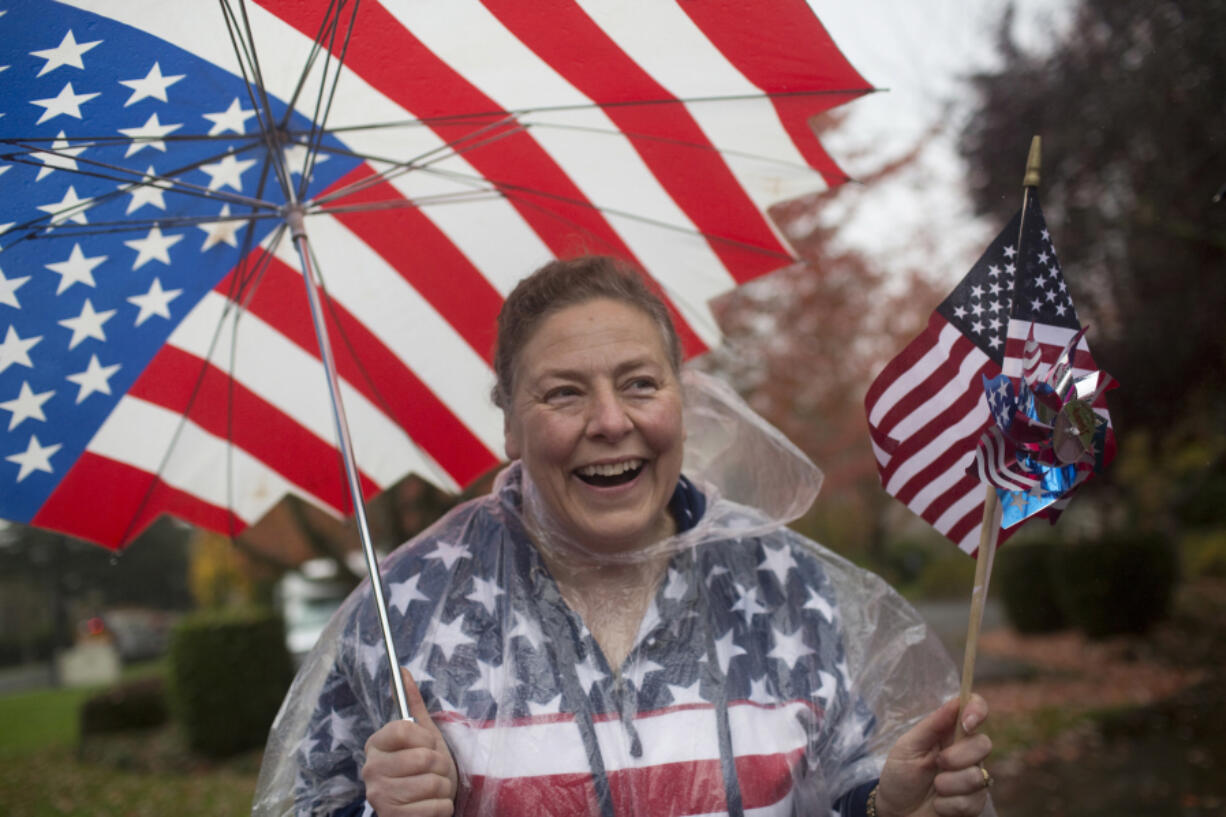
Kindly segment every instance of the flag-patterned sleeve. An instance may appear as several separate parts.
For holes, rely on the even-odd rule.
[[[365,790],[360,775],[365,756],[364,749],[365,741],[377,728],[353,687],[350,676],[350,668],[342,658],[335,665],[325,681],[309,723],[306,736],[296,750],[298,775],[294,783],[294,815],[336,815],[354,812],[354,806],[365,801]]]
[[[817,660],[804,668],[804,681],[798,680],[793,671],[791,681],[807,690],[818,719],[808,738],[806,771],[808,778],[799,786],[798,803],[807,803],[809,791],[822,795],[811,807],[814,814],[828,806],[832,815],[864,814],[846,809],[856,801],[859,788],[876,780],[883,759],[874,755],[871,742],[878,721],[867,703],[848,660],[843,606],[856,604],[858,600],[846,598],[829,575],[824,563],[807,544],[792,541],[783,547],[791,556],[792,569],[785,585],[789,612],[798,619]]]
[[[361,777],[367,739],[379,728],[397,717],[390,669],[376,605],[368,583],[361,584],[345,602],[302,667],[274,725],[264,765],[257,791],[255,815],[272,817],[370,814]],[[462,635],[451,634],[440,618],[459,593],[468,606],[480,604],[466,597],[477,553],[498,552],[504,527],[497,512],[497,497],[459,506],[380,564],[389,621],[400,666],[407,668],[416,680],[427,707],[436,712],[440,705],[429,669],[431,656],[454,655],[453,642]],[[292,807],[277,798],[290,791]]]
[[[791,536],[802,589],[794,604],[814,634],[815,647],[822,659],[812,671],[813,699],[821,708],[821,722],[809,741],[809,774],[818,778],[808,786],[826,792],[833,815],[863,815],[863,803],[879,775],[891,746],[914,723],[958,691],[955,668],[943,646],[916,611],[884,581],[801,537]]]
[[[347,617],[332,624],[336,629],[334,655],[315,700],[300,699],[302,708],[312,707],[304,737],[295,752],[298,774],[294,784],[295,815],[340,815],[370,813],[365,804],[365,787],[360,775],[365,761],[365,743],[376,730],[396,717],[391,678],[377,612],[368,585],[361,586],[346,604]],[[414,542],[383,564],[389,618],[400,664],[410,669],[418,680],[427,706],[435,707],[430,683],[422,679],[423,645],[432,642],[439,605],[454,581],[453,570],[441,557],[467,549],[451,542],[451,537],[427,536]],[[463,529],[468,514],[454,514],[446,521]]]

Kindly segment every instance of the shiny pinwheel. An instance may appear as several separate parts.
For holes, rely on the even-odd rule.
[[[1102,472],[1110,420],[1093,408],[1104,392],[1117,386],[1112,376],[1098,369],[1079,375],[1074,373],[1073,354],[1086,329],[1075,334],[1040,380],[1038,346],[1032,333],[1026,344],[1023,373],[1016,388],[1009,375],[982,378],[993,421],[980,437],[970,472],[995,487],[1002,507],[1001,527],[1007,529],[1043,511],[1054,522],[1074,491],[1093,474]]]

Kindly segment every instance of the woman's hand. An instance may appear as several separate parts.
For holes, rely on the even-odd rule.
[[[953,699],[927,716],[899,739],[889,753],[877,789],[876,805],[878,817],[973,817],[981,813],[986,803],[988,778],[980,765],[991,751],[991,741],[986,735],[975,733],[988,716],[987,703],[979,695],[972,695],[962,715],[964,737],[954,742],[959,700]]]
[[[408,705],[415,722],[399,720],[388,723],[372,735],[365,745],[366,761],[361,774],[366,786],[366,798],[380,817],[447,817],[453,814],[457,783],[457,773],[455,763],[440,731],[432,720],[416,684],[407,670],[402,669]]]

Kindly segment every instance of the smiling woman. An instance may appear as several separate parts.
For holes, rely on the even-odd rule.
[[[499,815],[849,815],[976,815],[985,808],[988,776],[979,766],[991,742],[977,731],[987,707],[976,697],[961,715],[969,736],[954,742],[956,682],[952,666],[915,612],[882,582],[784,527],[811,504],[821,478],[813,464],[726,388],[680,369],[678,343],[665,309],[634,271],[606,257],[553,262],[526,279],[508,296],[499,323],[494,400],[504,412],[506,453],[511,460],[489,496],[464,504],[388,558],[383,567],[414,722],[393,720],[390,683],[369,590],[360,587],[342,608],[301,671],[273,729],[256,803],[258,814]]]
[[[679,373],[670,366],[664,340],[649,317],[633,306],[603,298],[564,308],[544,320],[518,356],[516,384],[506,420],[506,452],[509,458],[522,460],[543,505],[533,517],[537,539],[554,549],[565,548],[607,554],[635,554],[676,532],[666,506],[680,477],[683,448],[682,400]],[[553,530],[544,530],[544,520],[552,522]]]
[[[547,308],[521,318],[533,326],[529,335],[503,320],[498,344],[511,364],[498,390],[511,396],[506,407],[506,456],[522,463],[525,473],[525,523],[567,603],[580,614],[611,664],[620,664],[633,645],[633,637],[667,562],[651,547],[672,537],[678,527],[667,506],[680,479],[684,438],[680,374],[674,351],[680,346],[665,313],[637,276],[604,257],[553,263],[523,282],[507,303],[543,303]],[[567,298],[541,299],[538,292],[583,292],[588,299],[566,305]]]

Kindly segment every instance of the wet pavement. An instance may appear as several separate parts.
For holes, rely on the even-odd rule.
[[[961,672],[966,641],[971,602],[967,601],[952,600],[946,601],[923,601],[915,603],[916,608],[940,638]],[[980,652],[976,655],[975,678],[976,682],[996,681],[1030,677],[1034,671],[1030,664]],[[985,604],[981,633],[1007,626],[1004,614],[999,603],[990,597]]]
[[[51,685],[53,679],[50,665],[45,663],[0,668],[0,695],[8,695],[43,688]]]

